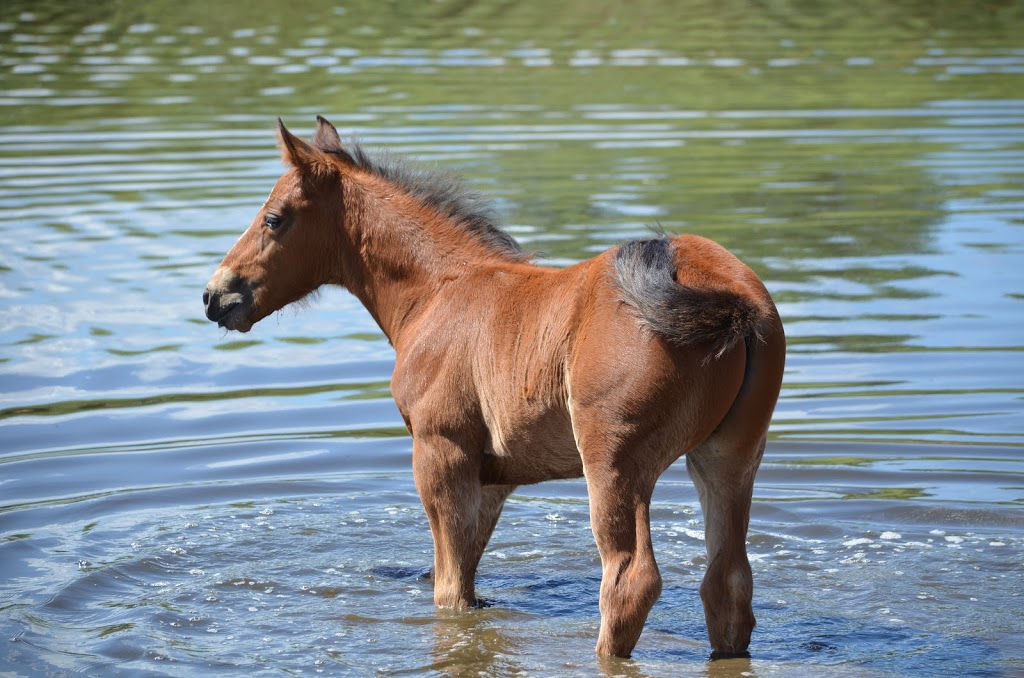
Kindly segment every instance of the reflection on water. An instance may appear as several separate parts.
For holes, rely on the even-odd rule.
[[[965,9],[956,3],[665,4],[419,3],[390,14],[374,3],[281,5],[267,2],[203,5],[157,0],[137,7],[13,2],[0,24],[0,577],[0,669],[29,674],[124,671],[188,676],[209,667],[234,672],[666,675],[996,675],[1023,671],[1024,421],[1021,405],[1024,220],[1024,17],[1019,2]],[[595,662],[599,567],[589,530],[585,485],[567,481],[523,489],[513,497],[480,570],[479,590],[494,606],[458,616],[434,611],[425,572],[431,543],[409,474],[410,443],[389,395],[392,350],[357,301],[329,290],[314,308],[278,313],[244,337],[226,335],[203,320],[199,296],[209,273],[242,230],[281,171],[272,131],[275,114],[300,131],[320,112],[363,141],[459,170],[492,199],[513,234],[555,266],[570,263],[655,226],[710,235],[735,251],[765,278],[783,313],[790,342],[789,368],[756,492],[750,539],[758,621],[750,659],[709,662],[698,588],[704,565],[700,513],[683,468],[665,474],[651,514],[664,588],[633,661]]]

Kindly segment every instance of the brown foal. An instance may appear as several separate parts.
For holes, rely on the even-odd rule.
[[[535,265],[510,236],[496,227],[480,201],[448,173],[419,171],[400,159],[372,156],[356,144],[344,148],[333,125],[321,117],[311,144],[294,137],[278,120],[284,162],[289,166],[250,226],[220,264],[204,292],[206,316],[224,328],[246,332],[259,320],[327,284],[343,286],[363,303],[397,351],[391,391],[413,439],[413,474],[434,538],[434,595],[437,606],[461,608],[475,606],[474,574],[506,499],[517,485],[584,476],[588,487],[592,528],[602,561],[598,654],[628,657],[662,588],[649,527],[649,504],[658,477],[684,453],[704,514],[708,567],[700,590],[712,648],[723,655],[745,652],[753,628],[752,577],[745,546],[753,484],[784,372],[785,338],[778,312],[758,276],[722,247],[697,235],[665,236],[630,242],[562,270]]]

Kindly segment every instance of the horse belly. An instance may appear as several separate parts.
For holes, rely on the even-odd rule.
[[[481,468],[481,481],[485,484],[531,484],[547,480],[582,477],[583,473],[582,460],[575,443],[568,410],[555,408],[533,413],[522,413],[517,417],[509,415],[494,417],[488,422],[490,431],[490,443],[485,451]]]

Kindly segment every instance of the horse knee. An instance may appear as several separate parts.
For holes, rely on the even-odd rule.
[[[751,633],[756,623],[752,608],[753,583],[751,570],[746,557],[727,558],[720,554],[709,566],[700,590],[710,642],[715,653],[723,655],[736,655],[745,652],[749,645]]]

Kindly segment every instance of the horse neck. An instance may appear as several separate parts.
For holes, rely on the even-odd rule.
[[[492,263],[495,256],[459,227],[404,193],[377,178],[356,176],[343,178],[343,196],[345,208],[344,228],[348,241],[343,253],[343,283],[364,305],[393,344],[397,346],[405,329],[412,325],[445,282],[465,274],[476,266]]]

